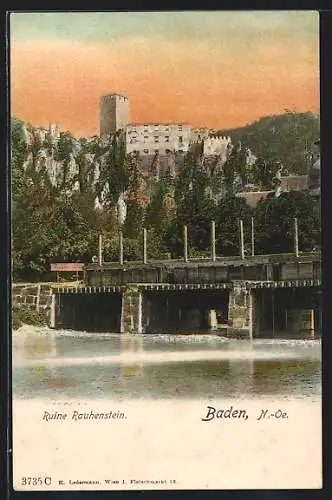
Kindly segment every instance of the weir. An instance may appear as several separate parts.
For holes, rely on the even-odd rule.
[[[285,254],[237,258],[216,258],[214,254],[212,259],[145,262],[135,262],[90,264],[85,267],[84,283],[63,287],[59,284],[51,290],[50,318],[52,327],[77,330],[130,333],[205,333],[214,332],[227,337],[251,338],[284,336],[292,337],[313,338],[321,333],[320,274],[320,258],[319,254]],[[24,291],[20,285],[17,300],[25,303]],[[31,307],[40,307],[40,300],[31,300]]]
[[[320,292],[314,287],[288,288],[249,288],[236,281],[230,289],[208,290],[169,289],[160,286],[156,289],[139,286],[123,287],[121,292],[100,291],[91,287],[86,288],[79,293],[70,293],[60,290],[55,293],[53,302],[54,316],[53,327],[87,331],[134,333],[178,333],[182,334],[199,333],[217,333],[223,336],[249,339],[263,337],[314,338],[321,332]]]
[[[219,325],[227,323],[228,317],[228,297],[229,293],[225,290],[214,292],[208,290],[198,291],[185,291],[150,291],[145,293],[143,297],[143,328],[146,333],[151,332],[175,332],[180,333],[207,332],[216,331]]]
[[[121,308],[122,298],[120,293],[94,293],[96,294],[83,293],[79,294],[75,293],[55,293],[53,304],[54,309],[53,316],[54,325],[51,326],[58,328],[95,332],[103,332],[108,331],[119,332],[121,323]]]
[[[282,336],[301,337],[305,336],[313,338],[321,332],[322,324],[320,297],[320,291],[315,287],[302,287],[300,288],[279,288],[267,290],[256,289],[254,293],[255,301],[255,322],[254,327],[255,337],[271,337]]]

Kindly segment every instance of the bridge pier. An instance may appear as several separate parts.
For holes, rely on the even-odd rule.
[[[243,286],[239,283],[234,283],[233,289],[229,292],[229,298],[228,321],[227,336],[252,339],[253,338],[254,322],[254,303],[252,291]]]
[[[129,286],[122,294],[121,321],[121,325],[120,329],[121,333],[142,333],[142,294],[137,287],[133,286]]]

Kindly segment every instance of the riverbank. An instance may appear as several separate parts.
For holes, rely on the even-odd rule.
[[[55,290],[61,286],[77,286],[82,282],[78,281],[62,282],[16,283],[12,283],[12,322],[13,330],[16,330],[24,324],[35,326],[45,326],[49,325],[49,320],[52,301],[52,296]]]
[[[12,306],[12,328],[14,332],[24,325],[37,326],[48,326],[48,318],[46,312],[42,310],[38,312],[31,308],[18,305]]]

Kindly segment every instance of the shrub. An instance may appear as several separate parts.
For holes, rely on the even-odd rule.
[[[14,331],[24,324],[35,326],[44,326],[48,324],[48,319],[46,314],[44,311],[38,312],[32,309],[25,306],[16,306],[18,305],[12,307],[12,327]]]

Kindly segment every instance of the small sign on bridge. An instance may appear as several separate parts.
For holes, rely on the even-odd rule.
[[[52,263],[51,266],[51,271],[60,272],[78,272],[83,271],[84,267],[84,263]]]

